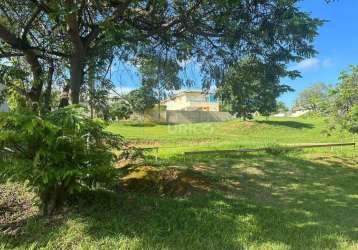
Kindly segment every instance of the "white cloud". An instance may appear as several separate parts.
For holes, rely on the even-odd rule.
[[[308,71],[317,70],[321,68],[328,68],[332,66],[333,65],[333,61],[329,58],[322,60],[318,58],[308,58],[310,59],[306,59],[300,62],[293,67],[293,69],[301,71]]]
[[[305,71],[314,70],[319,68],[321,63],[319,59],[317,58],[308,58],[310,59],[306,59],[298,63],[294,68],[297,70],[301,71]]]

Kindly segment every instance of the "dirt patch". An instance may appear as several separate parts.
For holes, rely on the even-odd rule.
[[[250,128],[256,125],[256,123],[251,121],[244,121],[243,123],[242,121],[242,126],[246,128]]]
[[[256,167],[247,167],[241,170],[241,172],[245,174],[249,175],[264,176],[265,174],[262,170]]]
[[[23,185],[19,184],[11,183],[6,184],[0,184],[0,233],[8,235],[16,235],[22,232],[21,230],[26,222],[27,218],[31,217],[38,213],[37,206],[34,206],[35,198],[35,194],[28,191]]]
[[[121,179],[119,185],[120,189],[127,191],[131,191],[155,194],[166,196],[188,196],[196,192],[205,191],[210,191],[213,184],[198,172],[177,169],[173,168],[163,169],[160,170],[150,166],[143,166],[141,167],[137,167],[127,175]]]
[[[216,169],[214,167],[203,164],[196,164],[198,165],[194,165],[193,168],[195,171],[203,173],[207,172],[212,173],[214,173]]]
[[[152,140],[134,139],[131,139],[129,145],[130,146],[141,148],[152,147],[160,147],[161,145],[162,144],[158,141]]]
[[[257,125],[257,123],[253,121],[241,121],[239,122],[231,123],[229,127],[232,128],[250,128],[256,125]]]

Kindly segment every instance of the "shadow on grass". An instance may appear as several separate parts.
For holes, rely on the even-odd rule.
[[[311,129],[315,127],[314,126],[313,124],[300,122],[294,121],[272,121],[266,120],[268,121],[263,120],[261,121],[255,121],[258,123],[267,124],[273,126],[285,126],[291,128],[300,129],[307,128]]]
[[[154,127],[158,125],[159,124],[154,123],[142,122],[144,123],[138,122],[136,123],[129,123],[125,124],[125,126],[136,127]]]
[[[217,155],[210,158],[204,155],[189,159],[172,158],[167,164],[175,162],[177,167],[186,168],[206,176],[213,182],[213,189],[187,197],[166,197],[130,192],[124,193],[101,191],[84,194],[77,203],[78,209],[65,217],[60,225],[53,226],[46,224],[45,220],[30,220],[24,234],[17,239],[9,238],[5,239],[9,247],[19,246],[28,247],[30,243],[37,242],[37,246],[45,246],[49,248],[77,246],[84,248],[102,248],[155,249],[231,249],[254,248],[327,249],[347,249],[357,243],[358,237],[358,204],[357,200],[358,180],[357,161],[335,157],[308,159],[293,155],[273,157],[265,154],[248,154],[246,155]]]

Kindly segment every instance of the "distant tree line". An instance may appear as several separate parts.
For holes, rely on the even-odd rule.
[[[339,82],[334,86],[327,85],[323,83],[316,83],[301,92],[298,97],[295,104],[294,109],[304,109],[309,110],[313,113],[329,118],[331,122],[330,129],[341,129],[346,130],[352,133],[358,133],[358,66],[350,66],[350,70],[342,72],[339,77]]]

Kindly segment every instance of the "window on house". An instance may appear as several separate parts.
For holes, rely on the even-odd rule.
[[[217,101],[217,99],[215,95],[208,95],[206,98],[207,102],[212,103],[218,102]]]

